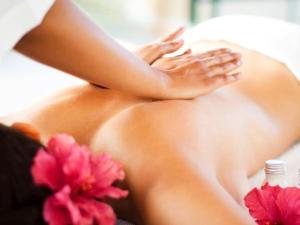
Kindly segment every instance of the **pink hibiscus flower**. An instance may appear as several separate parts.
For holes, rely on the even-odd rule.
[[[78,145],[73,138],[67,135],[57,135],[49,140],[47,146],[47,150],[40,149],[35,157],[31,172],[35,183],[38,185],[45,185],[55,193],[47,199],[44,205],[44,219],[51,225],[65,225],[69,224],[78,225],[98,224],[105,225],[115,225],[116,217],[111,207],[103,202],[104,197],[109,197],[117,199],[128,196],[128,192],[112,186],[115,181],[124,179],[125,175],[121,164],[111,159],[111,157],[105,154],[97,156],[93,156],[87,147]]]
[[[260,189],[255,188],[248,193],[244,199],[246,207],[248,208],[251,216],[255,219],[257,224],[262,225],[300,225],[300,189],[293,187],[282,188],[278,186],[273,187],[266,184]]]

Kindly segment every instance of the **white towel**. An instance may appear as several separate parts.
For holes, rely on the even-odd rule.
[[[186,33],[184,37],[187,41],[206,40],[220,41],[221,40],[227,41],[249,49],[257,51],[285,64],[300,81],[300,26],[296,24],[286,22],[276,19],[252,16],[235,15],[233,16],[225,16],[212,19],[200,24]]]

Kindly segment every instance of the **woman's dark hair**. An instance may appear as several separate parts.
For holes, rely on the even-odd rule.
[[[33,182],[31,174],[31,168],[33,159],[38,149],[43,146],[36,141],[33,140],[17,130],[0,124],[0,225],[37,225],[44,224],[42,217],[42,208],[45,198],[49,195],[49,191],[45,188],[36,186]]]

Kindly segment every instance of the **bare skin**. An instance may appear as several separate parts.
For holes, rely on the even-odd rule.
[[[127,185],[131,192],[131,200],[138,208],[137,212],[143,224],[158,225],[206,224],[215,225],[246,225],[254,224],[242,205],[242,198],[248,190],[248,178],[263,167],[264,161],[279,155],[300,138],[300,86],[291,72],[282,64],[263,55],[226,43],[198,42],[192,44],[193,51],[202,51],[218,47],[229,47],[243,54],[242,78],[239,82],[208,95],[191,100],[152,101],[111,90],[96,88],[92,86],[82,86],[67,90],[47,100],[42,104],[19,114],[6,118],[6,122],[20,121],[31,123],[41,131],[42,140],[45,141],[52,135],[59,132],[71,133],[80,143],[89,144],[95,153],[108,152],[124,164],[127,174]]]
[[[145,51],[138,52],[139,58],[122,47],[108,35],[98,26],[70,0],[56,0],[52,8],[50,9],[42,23],[23,37],[15,47],[17,51],[35,60],[78,77],[96,85],[118,90],[138,96],[159,99],[180,99],[193,98],[197,96],[204,95],[218,88],[237,80],[237,77],[230,73],[232,69],[223,69],[226,68],[236,66],[238,61],[225,63],[225,65],[218,63],[214,64],[214,70],[209,70],[196,60],[190,60],[178,67],[173,68],[169,70],[148,66],[158,56],[153,55],[143,54]],[[158,43],[149,47],[156,47],[161,56],[180,48],[183,44],[183,40],[174,40],[174,36],[178,35],[184,31],[181,28],[175,35],[167,37],[163,43]]]

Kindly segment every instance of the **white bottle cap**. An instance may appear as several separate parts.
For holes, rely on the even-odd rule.
[[[278,160],[267,160],[265,163],[265,172],[266,174],[279,175],[284,175],[286,172],[286,163],[284,161]]]
[[[300,169],[298,169],[298,176],[297,187],[299,187],[300,189]]]

